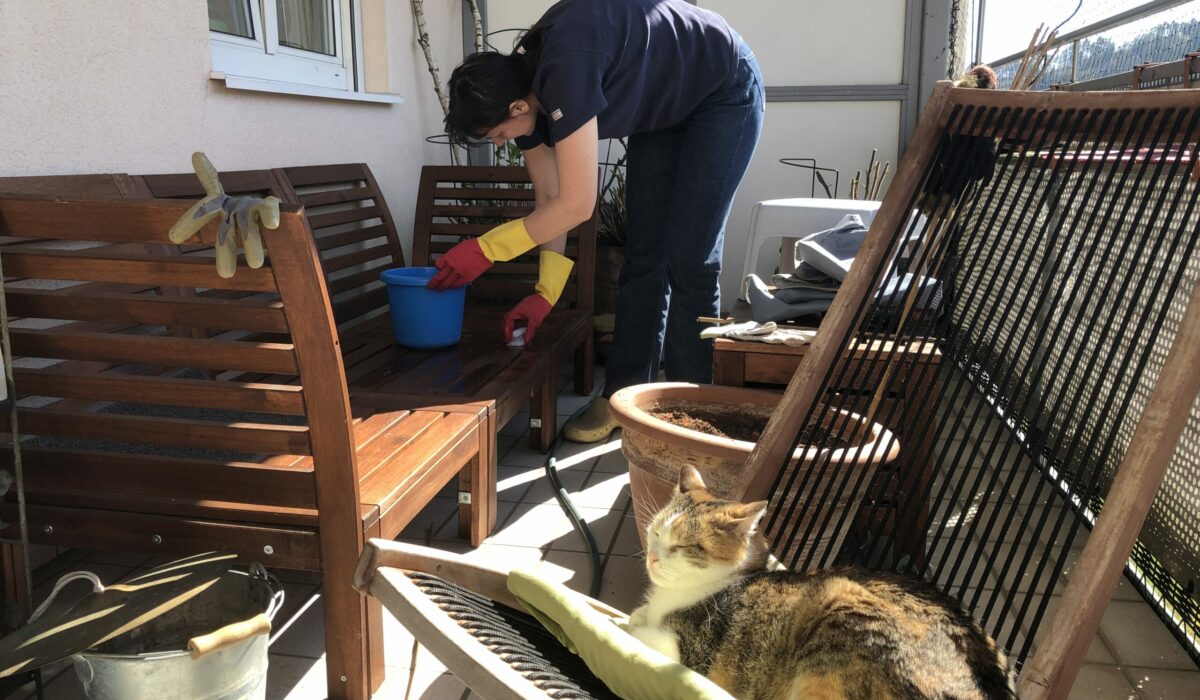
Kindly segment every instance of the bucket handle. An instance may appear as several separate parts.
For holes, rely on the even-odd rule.
[[[282,606],[285,598],[285,591],[281,581],[273,574],[268,571],[261,563],[255,562],[249,566],[249,576],[264,581],[271,591],[271,599],[265,614],[269,621],[272,621]]]
[[[42,602],[29,618],[28,623],[32,623],[42,615],[47,610],[63,587],[75,580],[86,579],[92,582],[93,588],[93,593],[99,594],[104,592],[105,588],[97,575],[88,571],[76,571],[61,577],[56,583],[44,602]]]
[[[210,633],[191,638],[188,642],[188,650],[192,659],[199,659],[213,652],[235,645],[253,637],[269,634],[271,629],[271,621],[265,613],[259,613],[252,617],[243,621],[233,623]]]
[[[247,639],[261,635],[268,635],[271,631],[273,619],[282,605],[285,596],[284,589],[279,579],[269,572],[259,563],[250,564],[248,575],[253,578],[264,581],[271,591],[271,598],[266,611],[255,615],[249,619],[229,624],[213,632],[191,638],[188,642],[188,650],[192,659],[198,659],[214,652],[237,644]]]

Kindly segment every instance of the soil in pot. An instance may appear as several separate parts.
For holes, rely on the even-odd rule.
[[[759,413],[719,409],[701,404],[683,403],[662,403],[647,411],[651,416],[680,427],[718,437],[757,443],[770,417]],[[811,425],[804,428],[799,445],[838,449],[850,446],[850,442],[837,435],[832,434],[822,426]]]

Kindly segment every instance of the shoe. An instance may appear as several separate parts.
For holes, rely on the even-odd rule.
[[[566,424],[563,429],[564,437],[568,440],[580,443],[592,443],[599,442],[607,438],[619,425],[609,412],[608,399],[597,397],[586,411]]]

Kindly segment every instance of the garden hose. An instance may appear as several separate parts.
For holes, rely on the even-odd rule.
[[[574,528],[582,538],[590,560],[591,572],[591,582],[589,594],[592,598],[598,598],[602,580],[604,566],[594,536],[585,519],[580,516],[559,478],[557,470],[557,454],[564,440],[563,428],[560,428],[550,451],[550,455],[545,467],[546,475],[550,481],[555,497],[563,511],[571,521]],[[590,400],[575,411],[563,425],[563,427],[582,414],[601,393],[604,385],[603,381],[590,395]]]

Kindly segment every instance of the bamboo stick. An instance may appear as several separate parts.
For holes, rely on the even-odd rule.
[[[472,16],[474,33],[474,51],[478,53],[483,51],[484,43],[481,12],[479,8],[478,0],[467,0],[468,5]]]
[[[411,5],[417,30],[417,40],[424,53],[427,67],[433,82],[433,86],[444,116],[448,115],[449,108],[448,101],[443,89],[437,64],[433,56],[428,28],[423,7],[424,0],[410,0]]]

